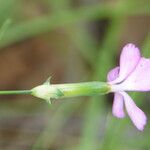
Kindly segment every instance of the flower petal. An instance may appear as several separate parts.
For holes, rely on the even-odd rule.
[[[130,75],[124,82],[120,84],[120,88],[124,90],[131,91],[150,91],[150,59],[142,58],[141,59],[134,71]]]
[[[119,73],[119,67],[118,66],[109,71],[109,73],[107,75],[107,81],[109,81],[109,82],[114,80],[118,77]]]
[[[128,77],[129,74],[134,70],[140,59],[141,58],[139,49],[133,44],[130,43],[126,45],[123,49],[121,53],[120,60],[120,64],[119,68],[120,66],[119,77],[117,79],[112,82],[112,84],[118,83],[121,82]]]
[[[115,93],[114,96],[114,98],[112,110],[113,115],[118,118],[124,118],[125,116],[124,110],[123,106],[124,108],[123,96],[119,93]]]
[[[145,125],[146,125],[147,119],[147,118],[144,112],[139,108],[138,108],[134,102],[128,94],[124,92],[120,92],[120,94],[122,94],[124,98],[124,100],[127,112],[133,123],[137,128],[138,129],[142,131],[143,130]]]

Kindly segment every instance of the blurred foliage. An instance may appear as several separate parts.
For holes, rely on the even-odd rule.
[[[49,76],[51,72],[54,77],[58,75],[55,82],[74,82],[92,80],[96,80],[105,81],[107,73],[110,69],[116,65],[118,57],[120,53],[120,49],[126,41],[133,42],[142,48],[142,52],[145,57],[150,57],[150,40],[149,25],[145,25],[149,23],[150,17],[150,0],[105,0],[46,0],[0,0],[0,43],[1,51],[0,55],[2,59],[5,53],[10,57],[4,57],[4,63],[1,62],[0,68],[7,68],[10,59],[15,55],[19,56],[17,63],[26,61],[30,62],[25,66],[14,66],[13,71],[22,68],[33,70],[24,75],[24,69],[22,75],[24,82],[21,82],[17,75],[16,80],[17,84],[9,85],[4,88],[23,88],[32,86],[42,81],[44,77]],[[98,97],[69,99],[54,102],[50,108],[47,104],[38,102],[30,97],[11,97],[2,101],[0,107],[0,130],[1,136],[0,149],[38,149],[45,150],[49,149],[54,150],[59,149],[66,150],[135,150],[150,149],[150,145],[149,141],[150,135],[150,124],[147,125],[145,131],[141,133],[135,129],[128,118],[122,119],[117,119],[112,116],[111,111],[111,103],[112,95]],[[132,97],[142,108],[149,117],[149,110],[147,105],[149,104],[149,94],[139,93],[131,93]],[[131,25],[130,19],[134,21],[134,27],[138,26],[136,32],[132,32],[133,28],[128,28],[127,24]],[[4,76],[10,75],[5,80],[13,77],[12,72],[7,72],[1,71]],[[138,25],[135,19],[140,20],[145,19]],[[129,36],[132,41],[128,41]],[[65,62],[65,67],[61,65]],[[52,57],[48,57],[49,53]],[[148,19],[143,18],[147,16]],[[34,80],[29,82],[28,80]],[[10,101],[11,98],[14,100]]]

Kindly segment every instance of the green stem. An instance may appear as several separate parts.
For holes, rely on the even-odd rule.
[[[0,95],[9,95],[22,94],[31,94],[31,90],[11,90],[9,91],[0,91]]]

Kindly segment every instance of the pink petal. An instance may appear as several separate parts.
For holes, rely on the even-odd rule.
[[[124,110],[123,106],[124,108],[123,96],[119,93],[115,93],[114,96],[113,106],[112,111],[113,115],[118,118],[124,118],[125,116]]]
[[[119,67],[116,67],[112,69],[112,71],[111,69],[107,75],[107,81],[109,81],[109,82],[114,80],[118,77],[119,73]]]
[[[120,64],[119,68],[120,66],[119,76],[116,80],[112,82],[112,84],[121,82],[126,78],[127,78],[130,73],[134,70],[140,59],[141,58],[139,49],[133,44],[130,43],[126,45],[123,49],[121,53],[120,60]]]
[[[137,128],[138,129],[142,131],[147,122],[147,118],[144,112],[139,108],[138,108],[134,102],[128,94],[124,92],[120,92],[120,95],[121,93],[124,97],[124,100],[127,112],[133,123]]]
[[[150,59],[142,58],[141,59],[134,71],[130,75],[124,82],[120,84],[121,88],[121,89],[129,91],[150,91]]]

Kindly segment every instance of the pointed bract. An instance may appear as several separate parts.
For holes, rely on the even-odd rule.
[[[50,85],[50,83],[51,77],[50,77],[42,84],[45,85]]]
[[[50,104],[51,106],[52,103],[50,99],[45,100],[49,103],[47,104]]]

